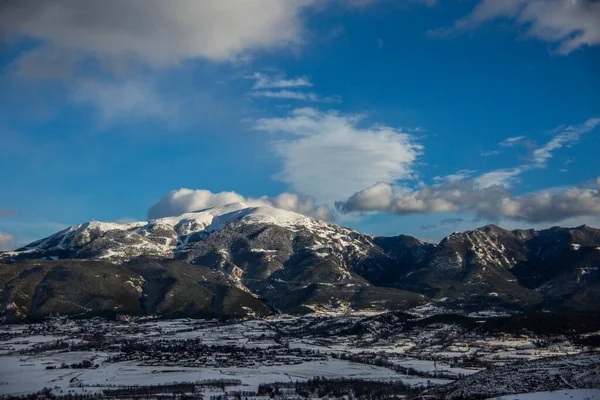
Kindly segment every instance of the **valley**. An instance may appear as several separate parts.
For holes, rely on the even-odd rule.
[[[492,225],[449,236],[436,245],[409,236],[373,237],[341,226],[270,207],[250,207],[237,203],[171,217],[127,224],[89,222],[72,227],[11,252],[0,252],[0,395],[6,398],[161,398],[168,397],[206,399],[328,398],[485,399],[502,396],[563,391],[578,398],[600,398],[600,230],[586,226],[542,230],[508,230]]]
[[[289,316],[243,321],[196,320],[184,319],[164,321],[154,320],[109,321],[102,319],[72,320],[53,317],[40,324],[4,326],[1,331],[0,364],[0,394],[14,396],[47,392],[57,396],[75,395],[103,397],[115,390],[152,389],[168,393],[188,386],[195,396],[234,398],[240,393],[249,398],[261,398],[260,391],[270,387],[291,390],[297,382],[308,382],[316,378],[327,381],[348,380],[396,385],[395,390],[408,399],[428,392],[431,398],[460,398],[456,393],[468,393],[470,387],[476,397],[522,393],[527,389],[548,390],[600,387],[600,354],[588,338],[600,338],[600,327],[596,326],[576,332],[563,332],[558,325],[550,330],[539,322],[537,332],[513,317],[475,318],[442,315],[427,317],[411,314],[388,313],[368,316],[317,316],[298,318]],[[511,386],[503,386],[496,382],[510,375],[505,373],[494,379],[484,375],[509,366],[512,372],[518,372],[513,363],[530,363],[528,375],[511,378]],[[531,370],[552,366],[558,380],[531,380]],[[581,370],[594,375],[580,382],[572,378],[576,373],[571,364],[583,365]],[[498,321],[516,330],[512,333],[497,329]],[[460,384],[467,379],[474,380],[467,385]]]

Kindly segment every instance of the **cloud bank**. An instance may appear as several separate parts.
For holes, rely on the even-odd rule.
[[[227,192],[213,193],[207,190],[195,190],[183,188],[171,191],[156,204],[149,209],[148,214],[148,219],[154,219],[163,217],[180,215],[185,213],[228,204],[240,202],[252,207],[265,206],[270,206],[296,212],[311,217],[324,220],[328,220],[332,219],[332,211],[329,207],[317,205],[315,199],[309,196],[290,193],[283,193],[275,197],[264,196],[257,198],[245,197],[235,192]]]
[[[535,223],[544,222],[558,222],[572,217],[600,215],[600,178],[596,178],[596,188],[584,187],[559,188],[515,196],[506,187],[498,185],[482,188],[472,182],[451,183],[428,187],[412,192],[403,192],[386,183],[380,183],[356,193],[345,201],[335,203],[337,208],[341,213],[379,211],[402,215],[427,213],[456,212],[470,214],[489,220],[496,220],[504,218]]]

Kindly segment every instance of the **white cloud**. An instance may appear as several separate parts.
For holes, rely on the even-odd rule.
[[[479,153],[483,156],[490,156],[502,154],[500,153],[502,152],[495,150],[491,151],[490,151],[484,152],[486,151]]]
[[[256,90],[265,89],[276,89],[295,88],[299,88],[312,87],[313,85],[310,81],[306,76],[301,76],[289,79],[284,76],[272,76],[258,72],[249,77],[250,78],[256,80],[255,84],[253,85],[252,89]]]
[[[514,168],[510,169],[502,169],[489,172],[483,174],[475,178],[474,181],[476,185],[482,188],[498,185],[509,187],[518,182],[518,176],[524,172],[524,168]]]
[[[16,237],[13,235],[7,232],[0,232],[0,250],[12,250],[15,248],[16,244]]]
[[[150,82],[136,78],[130,83],[130,77],[143,71],[144,76],[152,76],[156,70],[180,66],[191,60],[205,60],[215,62],[238,62],[250,59],[256,52],[286,49],[305,44],[307,40],[306,16],[334,6],[352,8],[369,6],[372,2],[351,2],[335,0],[219,0],[127,0],[82,1],[78,0],[20,0],[16,1],[0,1],[0,36],[24,39],[35,46],[26,45],[8,71],[24,78],[58,79],[63,83],[74,100],[98,106],[104,120],[116,120],[131,113],[134,118],[145,118],[178,120],[169,101],[160,97]],[[307,77],[268,76],[260,73],[254,75],[256,90],[303,88],[313,86]],[[293,94],[272,90],[256,96],[324,102],[337,102],[337,97],[321,97],[313,93]]]
[[[558,188],[516,196],[503,186],[498,185],[482,188],[471,182],[461,182],[428,187],[409,193],[397,190],[387,183],[381,183],[356,193],[343,202],[336,203],[336,208],[343,213],[351,212],[380,211],[404,215],[411,214],[449,212],[469,213],[490,220],[504,218],[535,223],[546,222],[557,222],[572,218],[586,216],[600,216],[600,186],[595,188],[585,187],[576,187]]]
[[[451,174],[444,176],[437,176],[433,178],[434,181],[439,182],[456,182],[465,180],[472,176],[476,171],[474,170],[462,169],[453,174]]]
[[[567,54],[581,47],[588,46],[594,46],[600,44],[600,3],[595,0],[482,0],[469,15],[455,22],[452,28],[444,28],[433,32],[434,34],[443,35],[454,32],[473,29],[486,22],[501,18],[509,18],[514,20],[516,24],[525,27],[527,36],[558,44],[558,54]]]
[[[64,85],[71,100],[96,107],[103,121],[152,119],[179,122],[181,115],[176,104],[165,98],[151,79],[140,79],[140,71],[147,77],[154,77],[154,70],[178,66],[189,60],[206,60],[224,62],[244,60],[254,51],[280,49],[301,44],[305,33],[302,13],[318,0],[250,0],[246,1],[178,0],[171,1],[153,0],[111,0],[99,1],[59,0],[51,2],[43,0],[0,1],[0,34],[24,38],[37,45],[26,47],[8,71],[22,78],[58,79]]]
[[[542,169],[547,167],[547,161],[553,157],[553,152],[565,146],[569,146],[578,141],[581,135],[593,131],[600,123],[600,118],[591,118],[581,124],[568,126],[555,129],[553,138],[542,146],[534,150],[531,156],[531,162],[512,168],[506,168],[488,172],[474,179],[475,182],[478,186],[483,188],[495,185],[501,185],[509,187],[519,181],[519,176],[525,172],[535,169]],[[522,137],[510,138],[500,143],[517,143],[523,140],[523,136]]]
[[[72,100],[78,103],[85,103],[95,106],[99,112],[102,119],[106,122],[118,120],[124,118],[128,121],[136,121],[142,119],[168,119],[176,114],[177,110],[174,104],[165,102],[163,98],[159,96],[151,82],[130,80],[123,82],[102,82],[87,80],[78,82],[72,95]]]
[[[364,117],[360,115],[345,115],[332,111],[325,112],[309,108],[295,109],[289,116],[280,118],[265,118],[257,121],[254,129],[271,133],[275,139],[273,146],[276,153],[283,161],[283,168],[278,178],[287,183],[297,192],[307,193],[326,203],[344,198],[361,189],[379,181],[390,181],[413,178],[413,164],[421,152],[422,147],[415,143],[414,137],[398,129],[382,125],[376,125],[364,128],[358,125]]]
[[[296,212],[302,214],[319,219],[327,220],[332,218],[331,210],[325,206],[318,206],[314,198],[308,196],[290,193],[283,193],[275,197],[264,196],[257,198],[245,197],[235,192],[227,192],[213,193],[207,190],[195,190],[183,188],[177,190],[173,190],[165,196],[156,204],[149,209],[148,214],[149,219],[178,215],[188,212],[196,211],[228,204],[240,202],[252,207],[261,206],[270,206]]]
[[[519,136],[515,137],[510,137],[500,142],[499,145],[503,147],[513,147],[525,139],[525,136]]]
[[[569,126],[553,137],[553,139],[548,142],[543,146],[533,152],[533,160],[536,165],[541,167],[545,166],[546,162],[552,157],[552,152],[566,146],[568,146],[577,141],[582,134],[589,132],[596,128],[600,123],[600,118],[592,118],[580,125]]]
[[[323,97],[313,92],[309,92],[297,89],[303,89],[314,86],[306,76],[301,76],[287,79],[283,74],[274,75],[270,75],[262,73],[256,73],[248,78],[256,80],[256,81],[248,95],[252,97],[285,100],[292,100],[312,102],[331,103],[342,101],[339,96]]]
[[[250,92],[250,96],[255,97],[289,100],[296,100],[314,102],[320,102],[327,103],[338,102],[341,100],[337,97],[322,97],[316,94],[311,92],[307,92],[284,90],[275,91],[269,90],[264,90],[260,91],[256,91]]]

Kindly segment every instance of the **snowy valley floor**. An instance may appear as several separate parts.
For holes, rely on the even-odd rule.
[[[585,341],[586,337],[596,337],[594,332],[576,336],[480,332],[476,329],[465,330],[464,321],[455,322],[453,317],[431,319],[425,323],[406,321],[402,315],[391,314],[375,317],[331,317],[277,318],[236,322],[185,320],[118,322],[99,319],[85,320],[52,319],[40,324],[7,325],[0,327],[0,396],[21,396],[44,391],[59,396],[73,394],[128,398],[118,390],[135,387],[145,387],[158,397],[160,393],[188,393],[207,398],[220,396],[258,398],[278,397],[297,398],[306,388],[309,398],[328,394],[326,381],[353,380],[364,386],[368,381],[396,385],[371,389],[408,398],[419,395],[428,398],[453,398],[453,393],[481,398],[505,394],[501,399],[600,399],[600,358],[596,347]],[[488,371],[529,360],[558,360],[579,356],[588,357],[570,365],[553,364],[552,373],[542,370],[539,381],[548,373],[547,390],[562,389],[551,394],[521,395],[524,387],[540,391],[540,383],[516,382],[520,379],[530,379],[544,365],[537,363],[534,372],[510,380],[510,385],[500,384],[496,390],[489,376],[483,386],[476,378]],[[478,392],[471,392],[459,385],[463,379],[474,379]],[[453,383],[452,392],[439,390]],[[300,389],[294,382],[310,382]],[[323,382],[314,384],[313,378],[323,378]]]

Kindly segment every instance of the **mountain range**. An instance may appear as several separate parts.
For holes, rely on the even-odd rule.
[[[143,315],[205,317],[261,316],[278,312],[291,313],[409,310],[431,304],[465,312],[492,310],[515,312],[540,310],[586,312],[600,312],[600,230],[585,226],[539,230],[508,230],[492,225],[448,236],[438,244],[427,243],[411,236],[375,237],[333,224],[272,207],[248,207],[240,202],[177,216],[127,224],[92,222],[76,225],[12,252],[0,252],[0,313],[5,320],[35,319],[57,314],[77,316],[108,315]]]

